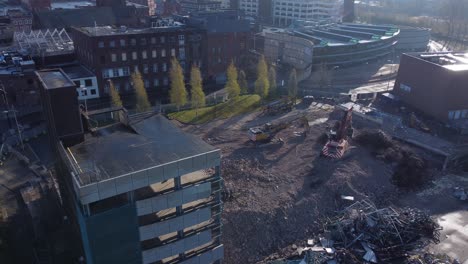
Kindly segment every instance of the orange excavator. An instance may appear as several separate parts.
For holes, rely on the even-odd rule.
[[[338,159],[342,158],[345,153],[349,148],[349,144],[348,139],[352,137],[353,133],[352,122],[352,117],[353,107],[352,107],[346,111],[341,121],[338,121],[333,129],[327,134],[328,138],[327,142],[323,148],[321,154],[326,157],[334,159]]]

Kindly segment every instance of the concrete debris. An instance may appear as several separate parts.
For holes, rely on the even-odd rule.
[[[341,199],[350,201],[354,201],[354,196],[347,196],[341,195]]]
[[[458,199],[462,201],[464,201],[468,199],[467,194],[464,189],[465,188],[458,187],[453,188],[455,189],[453,195]]]
[[[324,226],[323,235],[319,238],[320,246],[306,247],[300,252],[305,255],[303,259],[307,264],[344,263],[354,264],[361,263],[414,263],[408,257],[413,250],[420,249],[429,242],[439,243],[439,225],[426,214],[416,209],[405,208],[397,209],[391,207],[383,208],[377,208],[371,201],[363,200],[355,203],[342,210],[335,218],[327,220]],[[423,264],[439,262],[419,262]]]

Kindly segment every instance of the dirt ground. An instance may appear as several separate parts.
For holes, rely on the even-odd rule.
[[[341,195],[354,196],[356,200],[367,198],[379,205],[385,206],[396,200],[400,192],[390,181],[393,170],[393,165],[378,159],[368,149],[354,145],[344,159],[337,161],[325,159],[319,155],[322,147],[321,136],[341,115],[332,114],[333,107],[326,105],[314,104],[309,107],[304,107],[280,116],[267,116],[258,112],[225,120],[220,120],[200,126],[182,126],[184,130],[198,135],[214,146],[222,149],[222,176],[225,181],[225,187],[230,196],[224,203],[223,222],[223,242],[225,246],[225,264],[256,263],[290,245],[305,241],[321,229],[321,219],[332,214],[347,202],[341,199]],[[273,142],[261,145],[255,145],[248,141],[246,129],[268,122],[306,115],[309,121],[314,122],[306,136],[300,134],[304,129],[298,119],[289,127],[279,132],[275,138],[281,138],[282,142]]]

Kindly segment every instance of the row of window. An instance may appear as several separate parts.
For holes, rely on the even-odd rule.
[[[448,113],[448,117],[450,120],[467,119],[468,117],[468,109],[463,109],[465,110],[459,110],[449,111]]]
[[[143,64],[142,63],[141,68],[137,65],[133,65],[133,72],[142,72],[143,74],[147,74],[151,72],[154,73],[158,73],[159,71],[163,72],[167,72],[168,70],[168,64],[164,62],[159,65],[157,64],[159,63],[154,63],[151,65],[147,64]],[[102,75],[104,79],[110,78],[123,77],[130,76],[130,68],[128,67],[122,67],[118,68],[107,68],[102,70]],[[185,64],[181,62],[181,66],[184,68]]]
[[[115,53],[110,54],[111,58],[111,62],[116,62],[120,61],[125,62],[129,60],[128,56],[131,56],[131,60],[148,59],[150,55],[153,59],[158,57],[158,53],[156,49],[152,49],[150,53],[146,50],[141,51],[141,53],[134,51],[128,54],[126,53],[128,52],[123,52],[119,54]],[[178,49],[179,55],[179,59],[181,60],[185,60],[185,49],[183,48]],[[166,56],[166,52],[165,48],[160,50],[160,56],[163,58],[167,57]],[[176,52],[175,48],[171,48],[170,53],[171,57],[175,57],[176,56]],[[103,54],[100,59],[101,60],[101,64],[105,64],[106,62],[106,58]]]
[[[144,79],[143,81],[146,89],[154,87],[164,86],[168,86],[169,85],[169,81],[168,77],[165,77],[161,79],[157,78],[151,80],[149,79]],[[129,92],[132,88],[130,81],[126,81],[126,82],[122,84],[118,82],[113,83],[114,86],[116,90],[120,92],[123,91]],[[105,93],[109,93],[109,85],[107,82],[104,86],[104,91]]]
[[[114,40],[106,41],[99,41],[98,43],[98,47],[101,48],[114,48],[118,45],[121,47],[125,47],[129,44],[131,46],[136,46],[137,44],[137,39],[135,38],[131,38],[128,44],[126,39],[121,39],[118,41]],[[139,39],[138,40],[138,44],[142,46],[144,46],[150,44],[158,44],[156,43],[162,44],[166,43],[166,37],[164,36],[159,36],[159,42],[157,37],[153,37],[149,38],[143,37]],[[178,35],[177,39],[180,46],[183,46],[185,43],[185,36],[183,35]],[[175,43],[176,41],[176,37],[174,36],[170,36],[168,41],[170,42],[168,43]]]

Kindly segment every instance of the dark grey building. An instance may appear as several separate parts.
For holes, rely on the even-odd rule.
[[[60,70],[37,71],[38,80],[42,84],[45,110],[52,144],[58,156],[59,164],[57,168],[64,204],[81,240],[87,264],[178,263],[220,263],[223,257],[223,246],[221,242],[221,220],[222,204],[221,199],[222,179],[220,175],[220,151],[197,138],[182,131],[164,117],[150,113],[129,116],[124,108],[103,109],[92,112],[79,111],[74,83]],[[101,120],[107,125],[101,128],[98,124]]]

